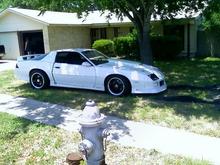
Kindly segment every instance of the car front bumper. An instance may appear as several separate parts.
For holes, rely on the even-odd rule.
[[[152,82],[140,82],[132,84],[132,93],[135,94],[154,94],[162,92],[166,90],[167,88],[167,87],[166,83],[164,79],[160,79],[160,80]]]

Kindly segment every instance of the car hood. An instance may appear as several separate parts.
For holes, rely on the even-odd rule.
[[[157,75],[160,78],[164,78],[164,76],[162,72],[157,68],[150,65],[143,64],[139,62],[129,61],[130,60],[113,59],[108,59],[109,62],[107,63],[105,63],[98,66],[103,67],[109,67],[115,69],[121,70],[136,71],[143,72],[149,74],[153,73]]]

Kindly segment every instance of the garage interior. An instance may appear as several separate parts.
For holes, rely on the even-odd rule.
[[[21,55],[36,54],[41,54],[45,53],[44,43],[43,38],[43,32],[41,31],[21,31],[23,32],[18,32],[18,36],[20,52]]]

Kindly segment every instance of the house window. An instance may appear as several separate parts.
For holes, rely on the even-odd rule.
[[[91,29],[91,34],[92,38],[96,39],[99,38],[99,29],[95,28],[93,29]]]
[[[95,43],[93,42],[99,39],[106,39],[107,37],[106,28],[93,28],[90,30],[91,38],[91,44]]]
[[[118,37],[119,31],[119,27],[114,27],[114,37]]]
[[[100,38],[102,39],[106,39],[107,34],[106,33],[106,28],[101,28],[100,31]]]

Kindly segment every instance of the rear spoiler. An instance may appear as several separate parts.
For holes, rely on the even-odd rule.
[[[40,56],[44,55],[46,54],[33,54],[31,55],[24,55],[17,58],[17,61],[22,61],[33,60]]]

